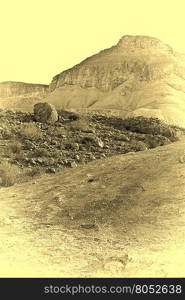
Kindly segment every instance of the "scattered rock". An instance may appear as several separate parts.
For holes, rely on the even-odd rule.
[[[71,149],[78,151],[79,149],[79,144],[77,143],[72,143],[71,145],[70,143]]]
[[[102,140],[100,138],[92,136],[85,136],[87,137],[83,137],[81,141],[83,145],[84,144],[88,144],[87,145],[91,144],[97,146],[101,148],[103,148],[104,144]]]
[[[68,167],[73,168],[77,167],[77,165],[75,161],[68,161],[67,164]]]
[[[49,173],[54,173],[52,174],[56,173],[56,172],[55,168],[47,168],[46,172]]]
[[[80,159],[79,155],[76,154],[74,157],[77,161],[80,161]]]
[[[174,135],[174,131],[184,134],[183,129],[168,126],[160,121],[153,118],[147,119],[143,118],[129,119],[129,125],[133,131],[130,131],[123,126],[128,122],[115,116],[97,115],[93,114],[85,118],[85,125],[83,130],[72,130],[70,125],[76,123],[70,120],[62,122],[62,128],[60,122],[50,123],[45,123],[35,122],[35,115],[30,113],[6,111],[1,111],[0,116],[1,125],[0,132],[1,145],[0,146],[0,154],[2,160],[8,159],[11,163],[15,164],[20,168],[29,168],[29,176],[32,177],[38,174],[38,168],[40,173],[44,172],[53,173],[66,167],[71,168],[76,167],[78,163],[85,164],[93,160],[120,154],[124,154],[128,153],[133,154],[138,151],[145,150],[168,144],[175,141]],[[32,133],[34,128],[34,134],[39,131],[41,138],[36,139],[30,139],[28,135],[19,135],[20,131],[26,128]],[[21,144],[21,152],[12,151],[12,141],[16,141]],[[151,121],[150,130],[146,128]],[[4,132],[8,132],[9,140]],[[93,182],[94,179],[89,179],[89,182]],[[145,132],[141,132],[143,127]],[[160,131],[160,135],[155,133]],[[80,120],[76,122],[81,122],[81,118]],[[131,123],[132,119],[133,127]]]

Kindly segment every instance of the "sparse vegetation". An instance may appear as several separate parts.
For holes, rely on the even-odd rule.
[[[122,124],[126,129],[131,131],[134,132],[148,134],[157,135],[161,135],[173,140],[174,141],[176,137],[176,131],[169,125],[161,120],[157,118],[147,118],[140,116],[138,117],[134,117],[123,120]]]
[[[40,168],[38,167],[34,167],[36,168],[33,168],[26,173],[27,176],[32,177],[36,176],[40,176],[42,172]]]
[[[74,131],[76,130],[79,131],[77,130],[84,131],[89,130],[89,124],[87,120],[88,119],[83,118],[83,119],[76,120],[70,123],[70,129]]]
[[[19,133],[22,138],[26,138],[32,140],[38,140],[42,138],[43,137],[40,128],[38,128],[36,124],[32,122],[30,122],[26,124],[24,128],[19,131]]]
[[[21,152],[22,146],[22,144],[18,141],[13,141],[8,145],[8,149],[6,149],[13,153],[17,153],[17,154]]]

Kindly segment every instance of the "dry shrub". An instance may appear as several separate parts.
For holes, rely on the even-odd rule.
[[[32,140],[38,140],[42,138],[43,137],[42,132],[37,126],[35,123],[29,122],[30,123],[26,124],[24,128],[19,131],[19,133],[21,136],[21,137]]]
[[[40,168],[39,167],[36,167],[32,168],[32,169],[28,171],[26,175],[32,177],[36,176],[40,176],[42,172]]]
[[[3,131],[1,133],[3,139],[8,140],[12,138],[12,132],[10,130],[3,128]]]
[[[21,152],[22,146],[23,145],[19,142],[17,141],[13,141],[8,145],[8,149],[7,150],[13,153],[17,153],[17,154]]]
[[[21,175],[21,171],[18,167],[7,162],[2,162],[0,165],[0,186],[2,186],[6,187],[11,186],[18,182],[19,182]]]

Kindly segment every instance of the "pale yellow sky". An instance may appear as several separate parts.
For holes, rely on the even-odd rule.
[[[171,45],[175,50],[185,53],[185,19],[184,15],[185,9],[185,0],[0,0],[0,82],[9,80],[42,83],[49,83],[54,75],[78,63],[87,57],[96,53],[117,43],[121,36],[129,34],[138,35],[148,35],[156,37]]]

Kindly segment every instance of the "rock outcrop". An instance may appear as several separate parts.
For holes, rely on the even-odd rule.
[[[39,122],[50,123],[55,123],[58,119],[58,114],[55,108],[52,104],[49,104],[45,102],[43,103],[38,103],[34,105],[34,114],[35,120]]]
[[[121,115],[125,117],[141,115],[147,117],[156,117],[185,127],[185,55],[177,53],[169,46],[165,44],[158,39],[146,36],[123,36],[116,45],[86,59],[79,64],[70,69],[63,72],[54,77],[49,87],[50,93],[47,97],[47,101],[53,104],[58,108],[68,109],[73,108],[77,109],[100,110],[119,110]]]
[[[66,85],[77,85],[83,88],[93,87],[105,91],[109,91],[114,89],[122,84],[129,79],[132,74],[139,81],[149,81],[163,78],[172,72],[175,67],[176,61],[173,50],[168,46],[157,39],[143,36],[124,36],[118,43],[118,44],[91,57],[86,59],[81,63],[68,70],[65,71],[54,77],[52,82],[50,85],[50,92],[57,88]]]

